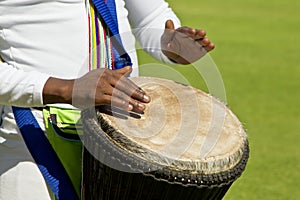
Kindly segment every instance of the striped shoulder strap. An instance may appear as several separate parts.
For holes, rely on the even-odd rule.
[[[131,60],[124,47],[121,40],[119,33],[115,0],[106,0],[106,2],[103,0],[93,0],[90,4],[89,14],[90,30],[90,51],[92,65],[96,57],[97,58],[103,57],[103,52],[106,52],[106,57],[106,61],[111,61],[111,63],[106,63],[109,68],[115,69],[119,69],[125,66],[132,66]],[[106,50],[103,49],[103,44],[106,45]],[[104,30],[104,34],[100,33]],[[104,25],[106,29],[101,26]],[[112,37],[106,37],[108,36],[114,36]]]
[[[103,25],[103,24],[100,17],[99,19],[97,12],[92,4],[89,4],[89,2],[87,2],[88,21],[89,27],[88,25],[89,31],[89,70],[91,70],[99,68],[105,68],[114,69],[113,61],[112,46],[111,40],[110,37],[110,32]]]

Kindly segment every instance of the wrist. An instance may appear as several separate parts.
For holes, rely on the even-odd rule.
[[[43,102],[45,106],[45,104],[60,103],[67,103],[71,104],[72,102],[72,94],[74,82],[74,80],[67,80],[50,77],[44,86],[43,91]]]

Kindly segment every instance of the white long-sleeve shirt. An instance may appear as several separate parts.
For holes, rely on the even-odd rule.
[[[87,63],[88,53],[88,18],[85,0],[1,0],[0,5],[0,56],[4,61],[0,65],[0,186],[0,198],[19,199],[25,198],[30,194],[28,198],[35,199],[32,195],[37,195],[37,199],[48,199],[39,197],[45,191],[36,186],[41,182],[37,181],[34,185],[31,180],[35,176],[36,180],[42,180],[36,167],[25,163],[33,161],[19,135],[11,109],[11,105],[28,107],[43,106],[42,91],[45,83],[49,77],[54,77],[68,79],[78,78],[88,71]],[[133,77],[138,75],[138,65],[135,47],[135,39],[137,39],[143,48],[157,59],[165,62],[169,60],[160,52],[160,37],[163,32],[166,19],[172,19],[178,28],[180,22],[164,0],[116,0],[117,13],[120,32],[125,48],[129,53],[133,62]],[[35,192],[26,194],[30,187],[34,188]],[[37,116],[42,123],[42,117]],[[41,113],[33,113],[39,115]]]
[[[42,106],[42,90],[45,83],[49,76],[53,76],[61,78],[76,78],[86,71],[79,73],[80,69],[85,67],[88,52],[88,34],[87,15],[85,7],[85,2],[82,0],[61,1],[27,0],[0,1],[0,55],[6,63],[0,63],[0,104],[26,106]],[[159,50],[154,52],[151,50],[160,48],[160,35],[152,33],[162,33],[165,21],[172,18],[178,26],[178,20],[172,11],[168,8],[168,4],[162,0],[141,1],[139,0],[126,0],[126,2],[119,0],[117,3],[117,8],[121,37],[124,35],[124,45],[133,58],[134,66],[134,75],[137,75],[137,63],[134,48],[134,40],[131,34],[131,25],[134,29],[135,36],[141,44],[144,47],[156,58],[165,61],[167,60]],[[129,15],[127,19],[128,11]]]
[[[43,106],[42,93],[45,82],[51,77],[70,79],[77,78],[88,72],[87,62],[88,56],[88,18],[85,0],[1,0],[0,5],[0,57],[5,61],[0,66],[0,199],[22,200],[27,199],[49,199],[47,188],[43,179],[24,143],[18,131],[11,108],[13,105],[26,107]],[[116,0],[117,13],[120,33],[123,43],[133,62],[133,77],[138,75],[138,65],[135,47],[135,38],[139,41],[142,47],[154,57],[165,62],[170,62],[160,51],[160,37],[163,32],[166,19],[172,19],[178,28],[180,22],[164,0]],[[33,112],[40,124],[44,123],[40,111]]]
[[[43,105],[42,92],[45,83],[50,76],[68,79],[80,77],[87,72],[88,44],[88,23],[85,0],[76,0],[60,1],[52,0],[48,1],[40,0],[7,0],[5,1],[0,1],[0,55],[5,62],[0,64],[0,104],[7,105],[13,105],[30,107]],[[158,59],[162,61],[168,62],[168,59],[160,52],[160,36],[164,29],[164,24],[167,19],[172,19],[178,27],[180,22],[164,0],[117,0],[116,2],[120,33],[126,50],[128,51],[133,61],[133,76],[138,76],[138,66],[135,49],[135,41],[131,29],[144,49]],[[5,108],[6,114],[11,114],[10,108]]]

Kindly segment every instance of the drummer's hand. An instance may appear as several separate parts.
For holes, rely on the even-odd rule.
[[[99,69],[91,71],[82,77],[74,80],[65,80],[50,78],[47,82],[44,88],[44,104],[53,103],[68,103],[80,108],[86,108],[91,106],[100,105],[111,105],[127,110],[132,110],[134,109],[142,111],[145,109],[145,103],[148,103],[150,101],[150,97],[146,95],[146,93],[129,79],[128,80],[127,75],[131,73],[132,69],[131,67],[127,67],[117,70]],[[56,88],[60,85],[64,92],[61,91],[62,95],[62,100],[59,102],[52,102],[60,100],[56,99],[51,102],[51,98],[46,98],[50,96],[47,93],[47,85],[51,86],[53,81],[56,82]]]
[[[181,27],[175,30],[174,25],[172,20],[168,20],[165,25],[165,30],[161,38],[161,42],[162,52],[171,60],[177,63],[182,64],[188,64],[192,63],[196,61],[202,57],[208,52],[214,49],[214,45],[209,39],[205,38],[206,34],[206,31],[187,27]]]

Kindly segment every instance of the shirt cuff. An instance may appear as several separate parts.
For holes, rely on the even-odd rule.
[[[39,107],[44,106],[43,99],[43,93],[44,85],[45,85],[47,81],[50,77],[49,75],[37,72],[33,74],[35,75],[34,76],[38,77],[37,78],[33,88],[32,94],[32,102],[33,106]]]

